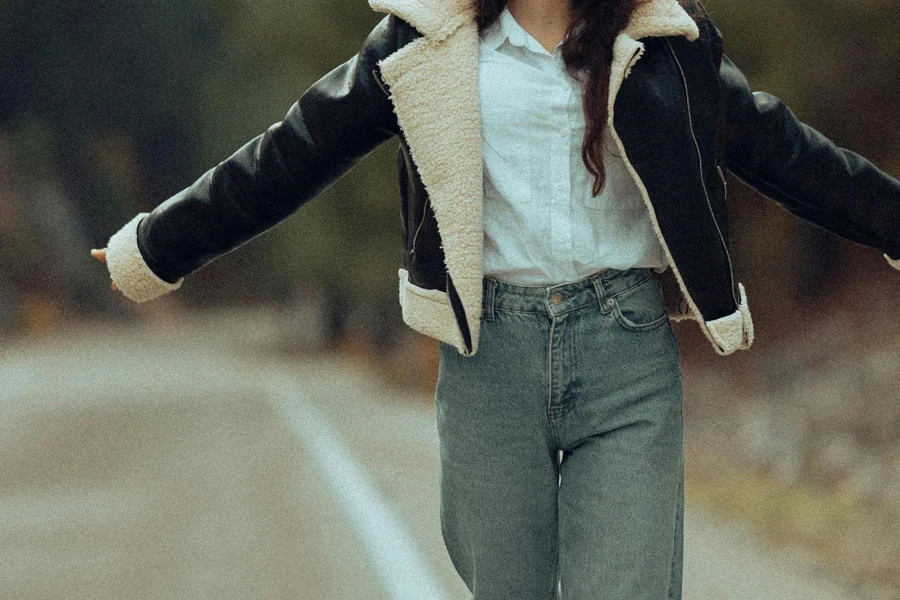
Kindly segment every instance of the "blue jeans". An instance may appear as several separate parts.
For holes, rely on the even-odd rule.
[[[607,269],[575,282],[546,286],[521,286],[485,277],[479,351],[465,358],[452,346],[441,341],[439,371],[434,397],[440,448],[440,518],[444,542],[455,568],[477,600],[549,600],[561,597],[568,600],[680,600],[682,591],[683,509],[682,377],[678,345],[665,310],[663,291],[651,268]]]

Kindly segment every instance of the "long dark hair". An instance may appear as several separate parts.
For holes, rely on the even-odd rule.
[[[603,136],[608,117],[608,94],[613,43],[617,35],[626,27],[634,10],[642,4],[651,0],[570,0],[574,18],[567,30],[568,37],[560,48],[567,72],[584,86],[583,100],[585,121],[585,134],[582,146],[582,158],[587,168],[595,177],[592,193],[595,197],[603,188],[606,179],[603,164]],[[507,4],[507,0],[476,0],[476,21],[480,33],[495,22]],[[697,14],[692,0],[678,0],[696,20]]]

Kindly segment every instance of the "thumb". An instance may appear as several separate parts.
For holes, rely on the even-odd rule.
[[[105,263],[106,261],[106,248],[101,249],[91,249],[91,256],[95,258],[99,261]]]

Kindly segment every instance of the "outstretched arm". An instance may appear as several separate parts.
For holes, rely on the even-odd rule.
[[[900,254],[900,181],[881,170],[866,158],[850,150],[838,146],[820,132],[799,120],[779,98],[767,92],[752,90],[745,76],[724,52],[722,34],[707,16],[708,29],[718,50],[717,63],[727,122],[726,151],[726,167],[741,180],[797,216],[842,237],[880,250],[894,267],[900,269]]]
[[[184,277],[283,221],[300,207],[334,183],[376,147],[399,132],[390,101],[375,79],[376,62],[396,49],[397,27],[408,26],[394,15],[386,15],[370,33],[357,54],[319,79],[291,106],[283,120],[277,122],[206,173],[188,187],[157,206],[152,212],[139,214],[109,239],[107,262],[113,281],[127,297],[140,303],[179,287]]]

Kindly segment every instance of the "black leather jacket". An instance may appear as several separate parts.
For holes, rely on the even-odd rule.
[[[835,234],[882,251],[891,258],[900,257],[900,183],[860,155],[836,145],[800,120],[773,94],[752,91],[745,76],[724,53],[723,36],[698,1],[699,38],[692,41],[680,35],[643,37],[644,51],[630,69],[615,98],[614,127],[652,204],[655,223],[680,276],[668,314],[676,319],[693,318],[702,324],[738,313],[741,299],[735,285],[729,234],[724,169],[796,215]],[[370,33],[357,54],[311,85],[283,118],[176,195],[162,203],[139,223],[137,243],[145,262],[160,279],[173,283],[284,220],[340,177],[377,146],[397,135],[401,210],[404,226],[402,265],[414,287],[448,294],[465,346],[460,353],[473,354],[473,318],[468,318],[445,262],[444,250],[433,206],[391,102],[391,91],[380,71],[380,61],[423,36],[415,26],[394,14],[387,14]],[[746,322],[741,348],[753,341]],[[717,345],[720,355],[734,350]]]

